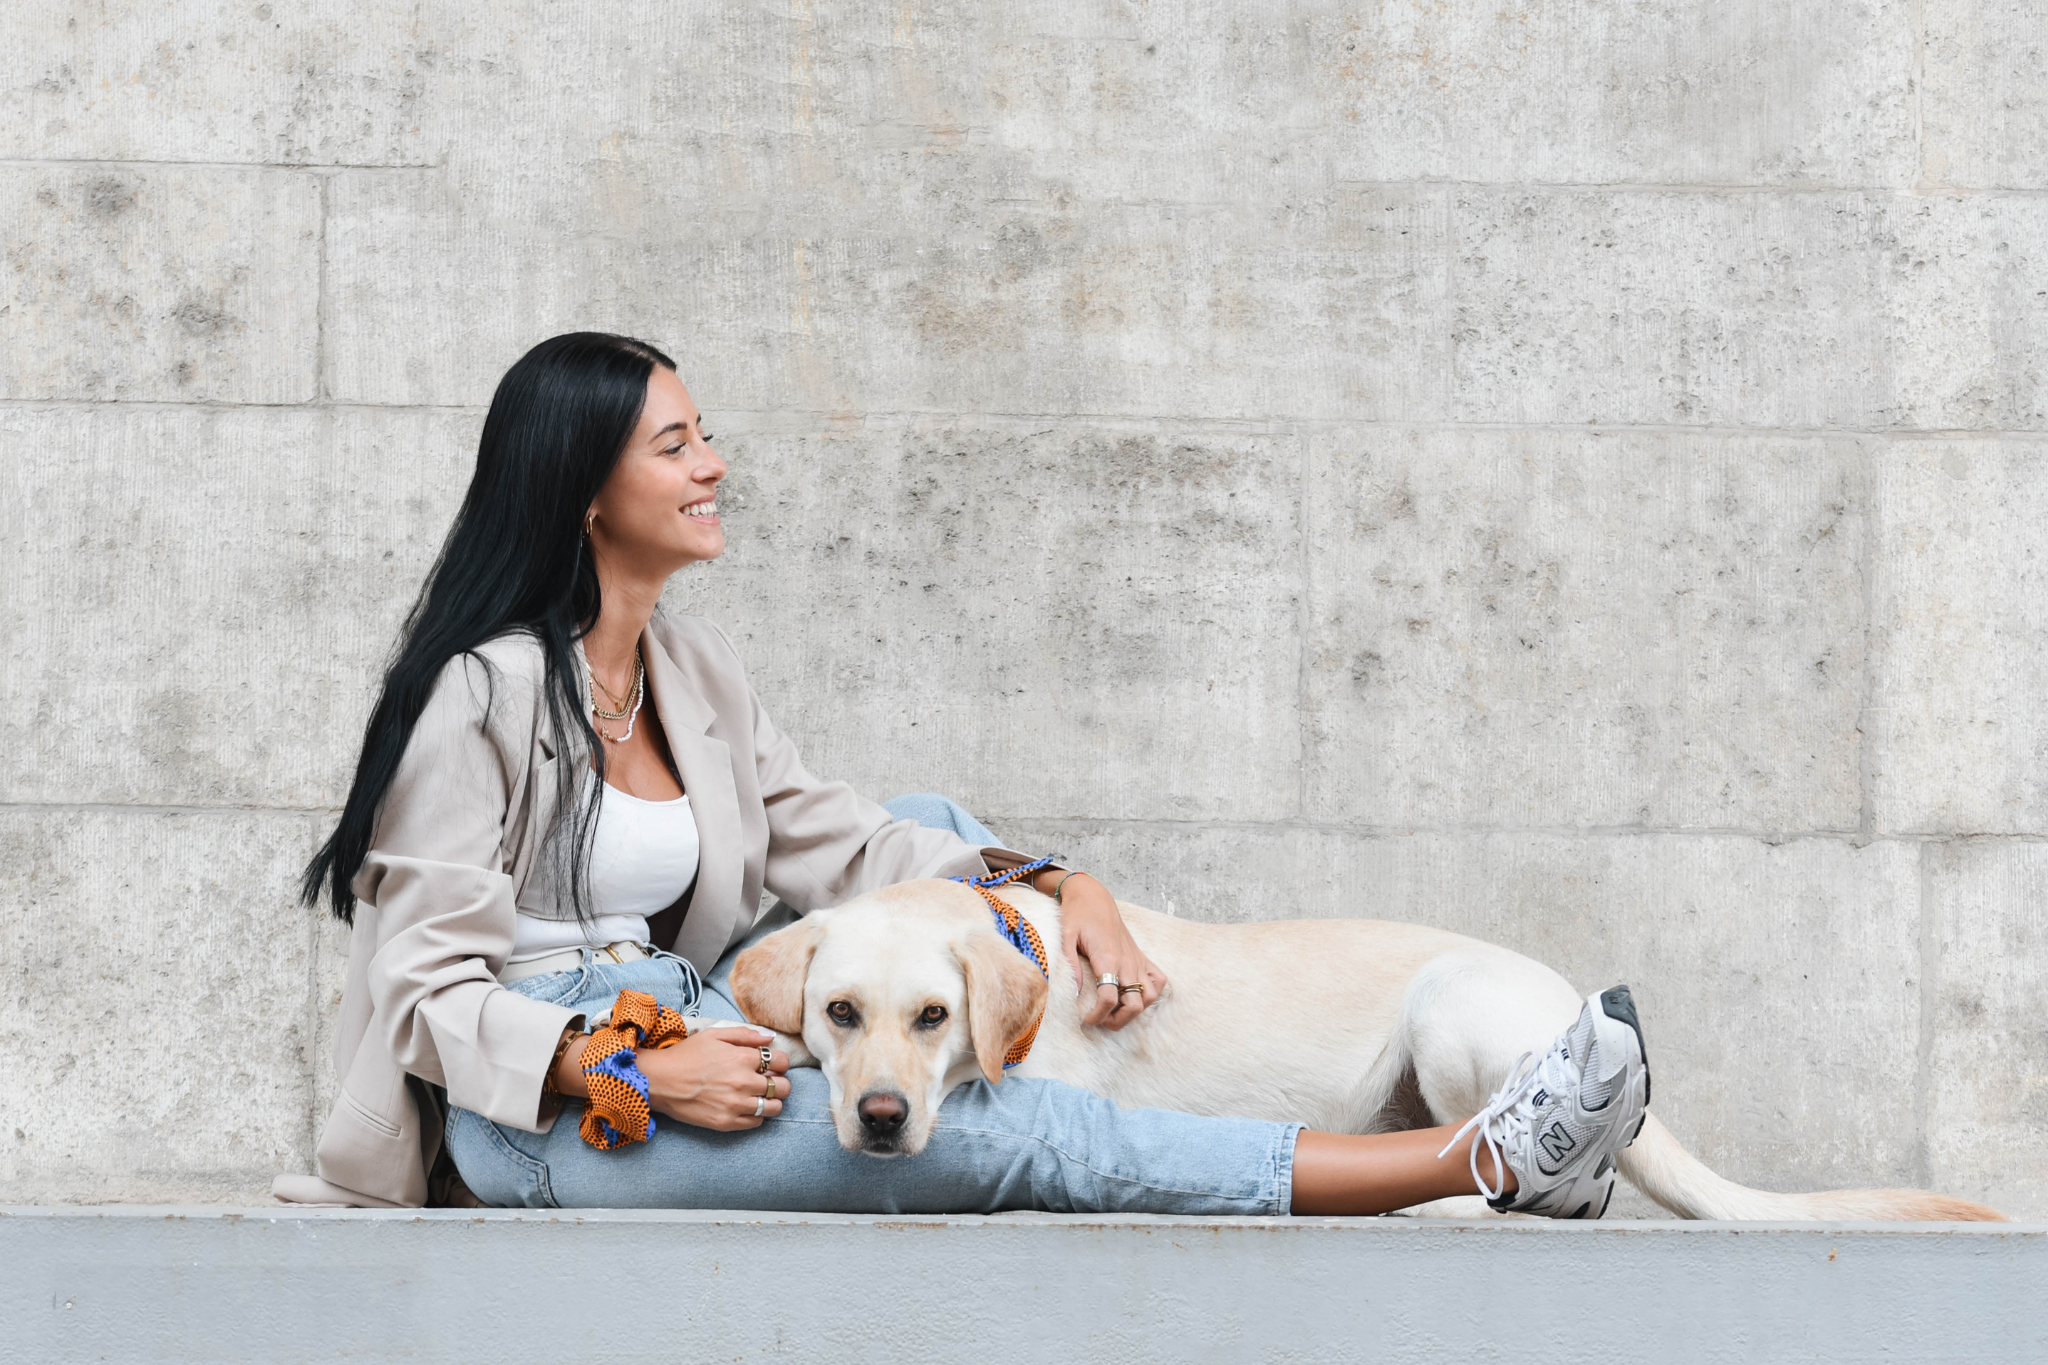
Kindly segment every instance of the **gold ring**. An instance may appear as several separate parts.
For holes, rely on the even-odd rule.
[[[771,1073],[765,1077],[766,1087],[763,1098],[768,1099],[775,1098],[776,1092],[776,1079]]]
[[[1135,992],[1142,994],[1145,989],[1143,985],[1137,985],[1123,985],[1119,987],[1119,995]]]
[[[769,1072],[772,1062],[772,1049],[766,1045],[759,1048],[761,1060],[756,1072],[764,1074]]]

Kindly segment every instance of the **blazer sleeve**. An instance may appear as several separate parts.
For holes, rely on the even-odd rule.
[[[461,656],[445,667],[409,743],[378,817],[371,850],[354,884],[358,897],[376,906],[377,943],[367,971],[372,1021],[403,1070],[446,1088],[450,1103],[514,1127],[541,1132],[554,1116],[541,1113],[541,1085],[561,1032],[578,1014],[507,990],[495,979],[512,949],[515,915],[513,880],[500,866],[508,809],[525,790],[532,743],[533,681],[472,656]]]

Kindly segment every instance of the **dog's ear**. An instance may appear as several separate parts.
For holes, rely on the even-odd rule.
[[[802,1035],[804,994],[809,966],[825,926],[822,911],[769,935],[740,953],[732,967],[729,982],[733,1000],[749,1022],[792,1036]]]
[[[1048,994],[1047,982],[1028,958],[991,931],[971,933],[955,949],[965,980],[969,1023],[978,1062],[986,1079],[992,1083],[1001,1081],[1004,1057],[1013,1043],[1041,1016]]]

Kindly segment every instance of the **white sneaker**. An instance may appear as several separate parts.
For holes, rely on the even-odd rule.
[[[1642,1126],[1649,1098],[1650,1080],[1636,1012],[1627,986],[1588,996],[1579,1018],[1540,1059],[1525,1053],[1484,1109],[1462,1127],[1442,1155],[1477,1128],[1470,1159],[1475,1182],[1495,1210],[1563,1218],[1601,1218],[1611,1199],[1615,1182],[1614,1155],[1632,1143]],[[1504,1179],[1491,1189],[1481,1173],[1478,1153],[1482,1144],[1494,1155],[1496,1176],[1502,1161],[1516,1176],[1518,1189],[1504,1195]]]

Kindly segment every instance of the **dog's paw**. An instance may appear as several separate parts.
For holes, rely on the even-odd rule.
[[[762,1029],[772,1035],[771,1046],[787,1054],[790,1067],[816,1068],[819,1062],[809,1051],[800,1037],[794,1037],[741,1020],[731,1019],[701,1019],[692,1021],[693,1032],[705,1029],[732,1028]]]

